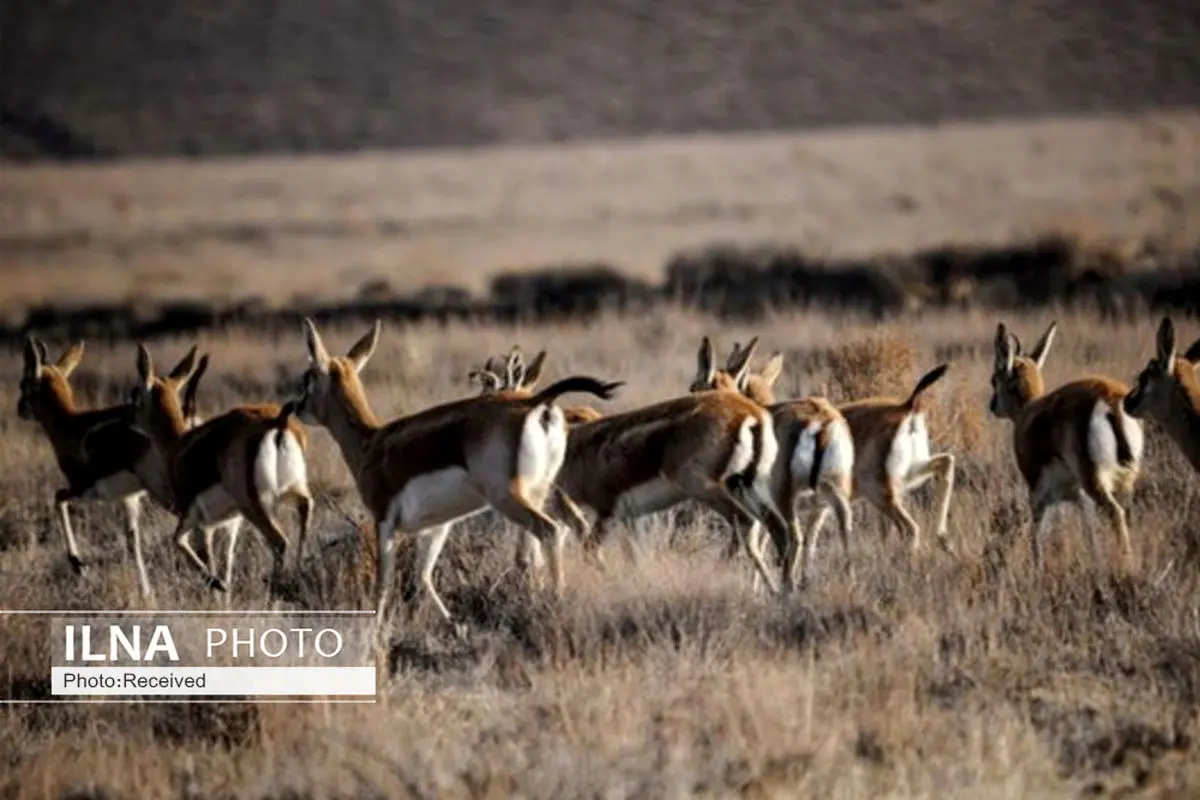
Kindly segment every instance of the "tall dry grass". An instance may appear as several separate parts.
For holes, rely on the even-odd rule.
[[[465,373],[485,353],[549,348],[546,381],[575,370],[630,382],[606,409],[630,408],[686,390],[701,333],[713,335],[720,350],[757,333],[764,349],[787,354],[780,394],[825,389],[834,401],[869,393],[907,394],[917,376],[944,360],[953,364],[931,410],[934,445],[954,452],[959,466],[949,524],[959,552],[911,555],[895,535],[884,541],[873,509],[857,507],[852,580],[828,531],[817,554],[817,579],[805,595],[780,602],[751,592],[748,564],[721,561],[722,526],[684,508],[650,523],[642,561],[628,567],[615,549],[604,571],[586,564],[572,546],[566,598],[557,603],[525,585],[512,569],[516,532],[488,516],[466,526],[448,545],[435,578],[452,611],[467,624],[467,636],[456,640],[429,606],[401,607],[391,632],[379,702],[373,706],[12,706],[0,711],[0,794],[32,797],[323,797],[930,796],[1016,797],[1119,793],[1183,797],[1200,779],[1194,747],[1200,703],[1200,647],[1194,563],[1184,563],[1198,521],[1195,474],[1153,427],[1132,520],[1139,565],[1120,581],[1092,567],[1074,511],[1061,512],[1042,575],[1029,568],[1026,500],[1011,457],[1009,425],[985,415],[995,319],[958,313],[872,326],[849,317],[779,317],[757,328],[716,330],[710,322],[684,315],[532,329],[385,327],[379,350],[363,375],[374,407],[384,419],[473,392]],[[19,359],[0,367],[0,606],[7,608],[125,608],[139,604],[114,513],[99,507],[82,512],[78,529],[85,553],[98,567],[80,581],[68,569],[47,504],[58,481],[47,445],[13,415]],[[371,587],[363,512],[330,437],[316,431],[310,453],[322,544],[305,561],[303,603],[314,608],[367,608]],[[200,341],[214,356],[202,397],[204,413],[262,395],[303,368],[303,341],[298,331],[276,341],[220,332]],[[1129,380],[1152,351],[1153,324],[1119,328],[1066,317],[1046,369],[1050,386],[1095,370]],[[44,691],[49,644],[35,623],[0,618],[4,680],[15,693]],[[148,561],[163,607],[204,607],[214,602],[182,564],[165,535],[171,520],[153,512]],[[80,367],[89,403],[112,398],[134,375],[134,348],[94,346]],[[262,607],[268,559],[261,543],[246,533],[233,598],[236,607]],[[1047,317],[1005,319],[1027,341],[1047,324]],[[325,331],[331,349],[345,349],[361,331]],[[164,362],[177,358],[189,342],[152,347]]]

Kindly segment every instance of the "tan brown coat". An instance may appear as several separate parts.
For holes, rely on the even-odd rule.
[[[556,592],[563,588],[560,525],[543,510],[544,501],[561,467],[566,448],[566,422],[554,399],[569,392],[587,392],[607,400],[619,385],[581,376],[566,378],[534,395],[518,397],[508,393],[487,394],[448,403],[382,425],[368,405],[359,375],[375,350],[380,330],[378,321],[344,356],[330,357],[312,320],[304,321],[309,360],[298,410],[302,418],[330,429],[356,482],[362,501],[377,523],[376,612],[382,620],[394,570],[394,544],[397,533],[418,536],[418,572],[422,585],[447,620],[452,619],[431,582],[434,566],[454,523],[491,507],[544,542],[552,542],[550,563]]]
[[[1174,324],[1165,316],[1160,324],[1157,336],[1157,353],[1139,373],[1133,390],[1124,397],[1123,406],[1126,412],[1135,417],[1153,419],[1166,431],[1195,469],[1200,472],[1200,381],[1196,374],[1196,364],[1200,362],[1200,338],[1182,355],[1176,353]]]
[[[1139,472],[1144,440],[1139,422],[1124,411],[1123,402],[1129,388],[1119,381],[1099,375],[1074,380],[1046,394],[1041,371],[1058,326],[1052,323],[1028,356],[1022,354],[1019,340],[1001,323],[997,326],[990,412],[995,416],[1013,421],[1013,446],[1018,468],[1028,488],[1034,526],[1031,538],[1032,555],[1039,566],[1043,563],[1042,541],[1047,511],[1057,503],[1091,501],[1107,519],[1128,563],[1132,558],[1126,513]],[[1100,559],[1089,521],[1087,539],[1096,560]]]

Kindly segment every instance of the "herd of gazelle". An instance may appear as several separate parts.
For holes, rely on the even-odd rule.
[[[821,396],[777,401],[772,388],[783,367],[778,353],[757,373],[750,371],[758,340],[733,350],[721,368],[707,336],[699,348],[696,377],[685,394],[648,406],[608,416],[588,406],[559,407],[557,398],[575,392],[610,400],[622,384],[576,375],[535,392],[547,354],[543,350],[526,366],[519,350],[469,373],[483,388],[479,393],[382,424],[370,407],[360,376],[379,342],[379,322],[343,355],[330,356],[313,321],[304,321],[308,361],[299,398],[284,404],[246,404],[203,421],[195,413],[195,392],[209,360],[194,347],[165,375],[157,372],[147,347],[138,346],[138,380],[125,404],[86,411],[76,405],[68,379],[85,352],[78,342],[52,363],[44,342],[28,338],[17,414],[40,423],[68,485],[54,499],[71,566],[84,570],[68,515],[71,503],[96,499],[120,499],[143,596],[153,597],[142,558],[138,520],[145,495],[178,517],[175,542],[213,589],[228,592],[240,522],[247,520],[265,538],[274,556],[273,593],[289,568],[289,543],[273,512],[283,499],[296,502],[302,524],[295,554],[304,552],[314,503],[307,484],[305,423],[326,427],[336,442],[377,530],[375,610],[382,617],[392,585],[397,537],[417,538],[416,576],[445,619],[452,618],[433,585],[434,566],[455,523],[491,508],[524,531],[519,559],[548,552],[555,593],[563,589],[562,548],[569,528],[593,557],[615,527],[690,500],[717,512],[732,528],[728,558],[744,547],[762,581],[778,592],[808,581],[819,532],[832,512],[848,557],[853,501],[868,500],[919,549],[922,530],[904,505],[905,495],[928,481],[935,481],[936,540],[950,552],[947,523],[956,466],[952,454],[931,452],[925,412],[929,391],[948,370],[944,363],[921,377],[907,398],[873,397],[835,405]],[[1109,377],[1084,377],[1047,392],[1041,373],[1058,326],[1053,322],[1028,354],[1002,322],[996,329],[990,412],[1012,421],[1015,460],[1028,489],[1033,522],[1032,553],[1039,566],[1047,510],[1065,500],[1102,513],[1127,558],[1132,557],[1127,511],[1143,452],[1142,417],[1157,421],[1200,471],[1200,339],[1179,355],[1170,319],[1158,328],[1157,350],[1130,387]],[[218,576],[213,537],[221,529],[228,538],[224,579]],[[767,536],[783,565],[777,582],[765,556]],[[192,547],[196,530],[204,533],[206,561]],[[810,498],[808,517],[801,523],[796,508]],[[1089,547],[1096,556],[1096,539],[1088,523]],[[582,507],[596,515],[589,526]]]

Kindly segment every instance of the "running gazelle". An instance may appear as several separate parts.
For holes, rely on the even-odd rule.
[[[789,590],[797,552],[771,490],[771,477],[778,450],[772,415],[739,394],[709,391],[685,395],[638,409],[577,423],[570,428],[565,462],[550,502],[571,522],[589,555],[598,556],[600,547],[618,523],[629,523],[692,499],[718,513],[734,530],[733,545],[742,541],[756,568],[756,576],[774,590],[779,588],[763,560],[763,547],[754,545],[754,532],[765,524],[785,568],[784,588]],[[506,376],[499,385],[517,384],[519,388],[502,390],[516,396],[528,391],[520,381]],[[589,527],[577,506],[589,507],[596,515],[595,524]]]
[[[162,508],[170,508],[171,500],[163,462],[147,437],[133,428],[133,406],[127,403],[96,409],[81,409],[76,402],[69,379],[81,362],[86,348],[83,341],[76,342],[52,363],[45,342],[27,336],[17,412],[21,419],[37,421],[49,442],[67,486],[56,491],[54,503],[71,567],[79,574],[85,571],[71,523],[70,507],[80,502],[119,500],[122,505],[128,549],[135,562],[142,598],[154,598],[142,554],[140,524],[142,501],[147,495]],[[204,369],[200,368],[192,374],[185,387],[188,405],[186,425],[196,425],[195,397]],[[207,354],[201,364],[207,367]]]
[[[849,570],[849,542],[852,524],[850,501],[854,468],[854,444],[846,419],[827,399],[816,397],[777,402],[766,395],[782,368],[782,354],[777,354],[769,361],[762,375],[750,375],[750,364],[758,347],[758,337],[753,338],[743,350],[736,344],[723,370],[717,368],[714,350],[709,337],[704,336],[697,355],[697,373],[690,387],[692,392],[716,389],[749,396],[751,380],[759,402],[772,416],[781,454],[774,466],[770,485],[775,505],[783,512],[791,528],[793,546],[800,549],[801,585],[809,581],[819,532],[831,509],[837,517],[846,564]],[[796,507],[799,496],[815,494],[819,500],[803,528],[798,520]],[[754,548],[762,549],[761,530],[756,525],[752,534]]]
[[[312,519],[313,502],[307,483],[306,447],[307,434],[294,418],[294,406],[269,403],[237,406],[189,430],[185,420],[179,393],[197,369],[195,345],[168,375],[156,374],[151,355],[144,345],[139,344],[137,366],[139,380],[132,393],[135,426],[149,437],[167,467],[172,509],[179,517],[173,538],[192,566],[205,576],[212,589],[227,593],[233,569],[236,541],[241,520],[248,520],[264,537],[275,559],[270,592],[275,595],[286,568],[288,540],[272,513],[281,499],[294,501],[301,520],[297,552],[302,555]],[[218,527],[228,528],[229,543],[225,578],[218,577],[211,551],[207,565],[198,557],[190,541],[193,530],[202,529],[211,550],[211,529]]]
[[[450,402],[382,424],[371,409],[359,375],[376,349],[380,332],[379,321],[342,356],[330,356],[312,319],[305,319],[304,332],[309,361],[298,406],[301,419],[329,428],[355,481],[362,501],[376,522],[377,548],[375,604],[380,633],[393,577],[397,534],[418,537],[417,571],[421,585],[447,621],[453,620],[431,580],[436,562],[455,523],[491,507],[550,546],[550,565],[556,594],[562,592],[564,580],[561,561],[563,526],[542,508],[563,463],[568,429],[562,411],[553,402],[564,393],[583,392],[608,400],[619,385],[579,375],[563,379],[531,396],[494,392]]]
[[[921,547],[921,529],[904,505],[904,496],[931,480],[935,481],[936,538],[940,547],[947,552],[954,550],[948,538],[948,517],[954,482],[955,457],[948,453],[931,454],[925,413],[929,400],[928,392],[945,374],[950,365],[941,364],[922,376],[906,398],[872,397],[845,402],[833,406],[848,424],[854,447],[851,501],[867,500],[883,513],[886,521],[897,525],[909,540],[914,551]],[[732,378],[730,368],[748,365],[749,359],[736,343],[724,371],[718,371],[758,404],[768,407],[775,403],[773,385],[782,372],[782,355],[777,353],[759,375],[744,370],[741,377]],[[813,510],[814,517],[824,509],[819,507]]]
[[[1013,421],[1013,446],[1018,467],[1027,486],[1032,515],[1031,548],[1035,565],[1043,566],[1042,538],[1049,508],[1067,500],[1083,506],[1087,540],[1094,561],[1100,562],[1088,507],[1089,502],[1101,510],[1120,545],[1127,565],[1133,557],[1127,522],[1128,509],[1139,474],[1144,438],[1140,423],[1123,409],[1129,389],[1124,383],[1105,376],[1090,376],[1068,382],[1047,393],[1041,371],[1057,330],[1057,322],[1052,322],[1029,354],[1023,353],[1019,339],[999,322],[994,339],[995,358],[989,411],[995,416]]]
[[[1200,472],[1200,381],[1196,374],[1196,367],[1200,362],[1200,337],[1182,354],[1177,353],[1175,330],[1171,320],[1165,316],[1160,324],[1157,335],[1157,355],[1150,360],[1139,374],[1134,387],[1125,397],[1122,404],[1125,412],[1134,417],[1154,419],[1163,428],[1196,470]]]

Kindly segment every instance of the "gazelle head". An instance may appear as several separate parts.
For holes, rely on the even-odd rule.
[[[309,364],[302,377],[301,396],[297,404],[297,416],[305,423],[327,426],[336,410],[336,404],[348,400],[365,403],[365,395],[359,374],[369,361],[377,345],[381,329],[379,320],[342,356],[329,356],[313,320],[306,318],[304,322]]]
[[[1176,339],[1174,325],[1168,317],[1164,317],[1157,331],[1157,352],[1138,375],[1135,386],[1123,399],[1123,409],[1130,415],[1138,418],[1149,416],[1167,420],[1172,412],[1172,400],[1182,390],[1200,393],[1200,383],[1195,372],[1195,364],[1200,361],[1200,339],[1196,340],[1184,355],[1176,351]]]
[[[712,344],[706,335],[702,341],[697,357],[697,373],[688,391],[693,392],[721,388],[737,391],[765,406],[773,402],[772,386],[782,371],[783,353],[775,353],[760,373],[752,374],[749,367],[758,346],[758,338],[754,337],[744,348],[735,343],[723,369],[716,369]]]
[[[31,420],[37,419],[41,411],[48,403],[71,404],[74,400],[69,383],[69,377],[79,364],[84,354],[85,346],[81,340],[68,348],[56,362],[50,363],[46,344],[39,339],[31,336],[26,339],[24,354],[24,368],[20,385],[17,412],[20,419]]]
[[[1027,403],[1043,394],[1045,390],[1041,371],[1057,329],[1057,322],[1052,322],[1029,354],[1023,355],[1020,341],[1016,335],[1008,331],[1003,323],[998,324],[994,342],[995,356],[994,370],[991,378],[992,394],[988,409],[994,417],[1011,418]]]
[[[157,426],[181,421],[186,428],[189,422],[185,416],[181,394],[197,370],[197,346],[193,345],[177,365],[166,375],[156,375],[152,357],[144,344],[139,343],[137,363],[138,381],[131,393],[130,399],[133,406],[133,427],[146,435],[151,435]]]
[[[477,381],[481,384],[481,394],[503,391],[518,391],[531,392],[541,377],[547,351],[541,350],[527,366],[524,361],[519,346],[514,345],[501,367],[493,357],[489,357],[482,368],[470,370],[467,379]]]

